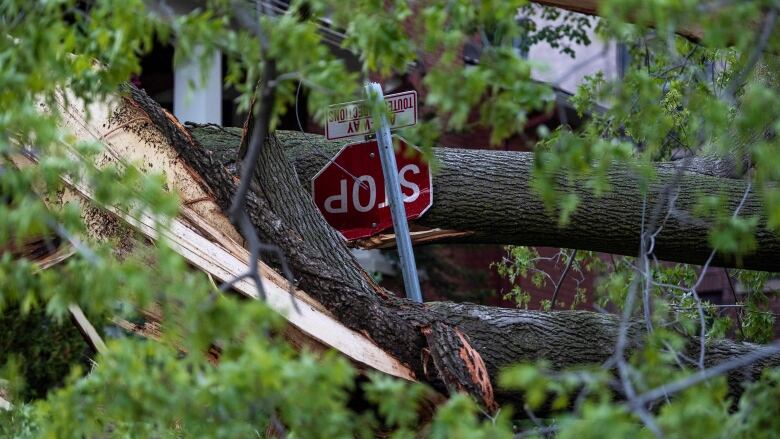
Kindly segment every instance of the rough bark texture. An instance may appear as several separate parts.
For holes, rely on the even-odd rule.
[[[718,177],[732,179],[742,178],[749,167],[749,162],[739,159],[734,155],[728,156],[723,158],[710,155],[708,156],[702,156],[676,159],[676,160],[659,164],[658,167],[665,170],[676,170],[680,168],[692,173],[714,177]]]
[[[353,258],[340,235],[327,225],[316,209],[310,197],[300,186],[294,169],[285,157],[283,148],[275,138],[269,138],[263,148],[251,190],[247,197],[247,209],[261,239],[279,246],[293,268],[298,286],[308,291],[348,327],[365,333],[411,368],[420,379],[426,379],[438,389],[451,388],[468,391],[489,409],[496,408],[488,375],[481,361],[466,361],[459,355],[461,351],[474,352],[460,333],[422,305],[398,298],[374,284]],[[130,87],[130,102],[141,107],[163,132],[181,156],[204,180],[223,210],[229,209],[237,183],[227,170],[168,114],[142,92]],[[424,349],[439,353],[440,361],[425,365],[421,353]],[[422,329],[434,329],[436,336],[427,338]],[[468,381],[480,378],[484,382]],[[452,340],[459,340],[457,347]]]
[[[324,305],[346,326],[365,333],[385,349],[410,366],[418,378],[440,389],[467,391],[488,408],[495,408],[492,385],[501,368],[517,362],[547,358],[557,368],[582,364],[603,362],[612,354],[619,321],[615,316],[587,312],[567,311],[543,313],[445,302],[418,304],[396,297],[373,283],[352,257],[343,240],[319,215],[308,194],[300,186],[295,170],[285,157],[285,151],[278,138],[270,137],[264,146],[254,182],[247,201],[252,221],[262,238],[279,246],[290,262],[300,286]],[[223,209],[228,209],[237,182],[211,152],[190,136],[182,126],[142,92],[130,88],[129,104],[140,106],[158,126],[181,156],[204,180]],[[713,343],[711,362],[753,349],[753,345],[719,341]],[[632,324],[629,346],[636,347],[641,335],[639,324]],[[509,401],[512,395],[504,393],[496,395],[497,402]],[[779,355],[766,364],[780,364]]]
[[[435,302],[428,304],[429,308],[436,311],[449,323],[457,327],[469,336],[472,345],[482,356],[489,371],[494,371],[518,361],[533,361],[544,359],[556,370],[587,364],[603,364],[613,355],[620,324],[620,316],[611,314],[582,311],[563,311],[543,312],[489,307],[465,303]],[[726,340],[715,340],[706,345],[705,365],[709,367],[748,353],[755,349],[757,345]],[[775,355],[748,367],[733,371],[727,378],[732,396],[741,394],[743,382],[757,379],[764,368],[780,365],[780,355]],[[644,324],[632,321],[628,334],[628,350],[637,349],[644,334]],[[686,354],[690,358],[697,358],[699,351],[698,340],[690,340]],[[499,401],[513,400],[513,395],[497,388],[495,397]]]
[[[434,203],[431,209],[414,223],[422,226],[474,233],[449,241],[561,247],[572,248],[635,256],[639,248],[639,232],[642,226],[643,199],[638,190],[638,177],[617,166],[608,174],[613,190],[602,197],[594,197],[587,188],[568,186],[581,197],[581,203],[566,227],[558,227],[557,214],[548,211],[529,185],[534,156],[530,153],[487,150],[468,150],[452,148],[435,148],[434,153],[440,166],[433,180]],[[735,179],[718,178],[707,175],[712,169],[710,161],[704,159],[687,162],[696,172],[685,172],[679,180],[679,190],[672,212],[655,240],[654,254],[661,260],[699,264],[704,264],[712,251],[708,239],[710,222],[691,217],[691,210],[701,194],[722,195],[728,200],[724,207],[733,212],[746,192],[746,182]],[[291,132],[278,132],[277,137],[293,162],[302,186],[310,191],[312,177],[331,159],[344,143],[327,141],[320,136]],[[716,266],[735,267],[768,271],[780,271],[780,236],[767,229],[761,201],[755,192],[751,192],[740,212],[741,216],[756,216],[761,218],[757,231],[758,250],[738,260],[716,256],[713,262]],[[207,127],[189,127],[193,135],[214,152],[217,159],[230,167],[241,135],[237,129]],[[659,177],[648,198],[647,217],[660,201],[659,219],[667,216],[669,204],[664,193],[676,176],[676,170],[685,160],[658,165]]]

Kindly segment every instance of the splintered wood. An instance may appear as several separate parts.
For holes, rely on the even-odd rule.
[[[143,111],[121,99],[117,98],[88,106],[88,112],[73,99],[59,102],[64,127],[73,133],[79,141],[98,141],[105,147],[95,160],[95,165],[135,166],[143,172],[164,174],[167,189],[178,194],[183,203],[179,218],[173,221],[162,233],[168,244],[193,266],[220,281],[228,281],[246,272],[249,264],[249,253],[242,245],[242,238],[218,206],[198,175],[184,164],[162,134]],[[263,263],[258,262],[268,305],[286,318],[290,325],[286,335],[293,345],[336,349],[361,367],[366,367],[409,380],[416,379],[408,368],[363,335],[344,326],[316,301],[299,289],[291,296],[285,279]],[[95,209],[94,190],[81,182],[64,179],[67,187],[59,202],[79,202],[84,208],[85,221],[90,232],[100,236],[111,223],[118,220],[151,240],[159,239],[156,219],[150,215],[125,212],[114,206],[99,206],[103,209]],[[258,298],[258,293],[251,279],[242,279],[234,284],[235,291],[249,298]],[[16,160],[34,162],[35,158],[25,157]]]
[[[473,232],[467,231],[445,230],[438,228],[433,229],[415,230],[410,231],[410,237],[414,245],[418,245],[435,242],[444,241],[448,239],[454,239],[461,238],[473,235]],[[395,234],[389,233],[385,233],[363,239],[358,240],[353,243],[356,247],[364,249],[377,249],[394,248],[396,243],[396,238]]]

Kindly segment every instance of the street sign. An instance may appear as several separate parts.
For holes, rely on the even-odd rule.
[[[312,192],[315,203],[329,224],[338,230],[348,241],[374,235],[393,226],[393,222],[383,175],[378,146],[376,140],[349,144],[343,147],[330,162],[323,167],[312,179]],[[400,184],[407,219],[412,220],[424,214],[432,205],[432,178],[428,165],[423,161],[419,150],[399,137],[393,136],[397,147],[395,153],[398,179]]]
[[[332,140],[359,136],[373,133],[375,129],[370,109],[366,100],[361,100],[328,106],[326,130],[326,138]],[[390,130],[417,124],[417,95],[415,90],[385,96],[385,101],[389,111],[388,121]]]

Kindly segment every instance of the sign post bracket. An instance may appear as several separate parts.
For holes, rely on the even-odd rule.
[[[422,304],[422,298],[417,270],[409,232],[403,200],[398,177],[396,160],[387,117],[384,113],[374,113],[376,136],[393,222],[394,229],[406,294],[407,298]],[[372,82],[365,86],[370,102],[384,104],[384,97],[382,89],[378,83]],[[379,107],[371,105],[375,109]]]

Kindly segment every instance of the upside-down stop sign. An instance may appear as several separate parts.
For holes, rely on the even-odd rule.
[[[346,239],[351,240],[368,237],[390,228],[393,224],[376,140],[346,145],[312,179],[312,192],[315,203],[329,224],[340,232]],[[407,220],[418,218],[432,206],[432,177],[428,166],[422,159],[419,150],[399,137],[394,136],[397,169]]]

